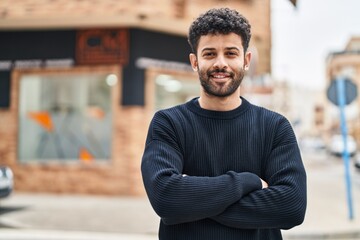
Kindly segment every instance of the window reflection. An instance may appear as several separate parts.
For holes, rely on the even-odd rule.
[[[191,79],[185,79],[180,77],[176,77],[171,75],[159,74],[155,79],[156,90],[156,94],[155,109],[156,110],[167,108],[180,104],[184,103],[189,100],[199,95],[200,87],[198,81]]]
[[[20,126],[19,131],[19,146],[18,153],[20,161],[26,162],[31,161],[82,161],[105,160],[110,158],[111,136],[111,86],[115,85],[117,80],[115,75],[90,73],[75,74],[31,74],[23,75],[20,82],[19,122]]]

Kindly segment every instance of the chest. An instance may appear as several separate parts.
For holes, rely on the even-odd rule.
[[[265,140],[265,133],[263,128],[260,123],[254,124],[254,122],[250,123],[231,120],[220,120],[214,121],[210,120],[192,123],[191,128],[186,130],[186,142],[184,152],[184,172],[190,175],[203,176],[215,176],[223,174],[230,170],[238,172],[242,172],[246,171],[255,173],[261,175],[264,157],[266,155],[264,146]]]

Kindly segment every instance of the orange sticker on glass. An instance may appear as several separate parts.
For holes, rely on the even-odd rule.
[[[46,130],[50,132],[51,132],[54,130],[53,123],[51,117],[51,116],[48,112],[44,111],[39,111],[41,112],[28,112],[28,117],[33,120]]]
[[[80,148],[79,153],[79,159],[86,162],[92,161],[94,158],[92,154],[85,148]]]

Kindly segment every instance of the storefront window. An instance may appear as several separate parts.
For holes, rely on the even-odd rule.
[[[184,103],[189,100],[195,97],[199,96],[200,90],[200,84],[197,80],[191,79],[186,79],[186,78],[163,74],[158,74],[155,80],[156,88],[155,110],[167,108],[180,104]]]
[[[111,87],[116,84],[117,78],[115,74],[92,73],[81,73],[53,74],[45,73],[47,74],[25,74],[21,76],[20,81],[19,116],[18,157],[20,161],[25,162],[35,161],[40,162],[59,161],[63,162],[86,161],[102,161],[110,159],[111,145],[112,118],[111,103]]]

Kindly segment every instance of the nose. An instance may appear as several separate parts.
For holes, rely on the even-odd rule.
[[[216,69],[226,69],[228,66],[225,58],[223,57],[225,56],[218,55],[220,56],[216,56],[218,57],[216,58],[214,63],[213,66]]]

